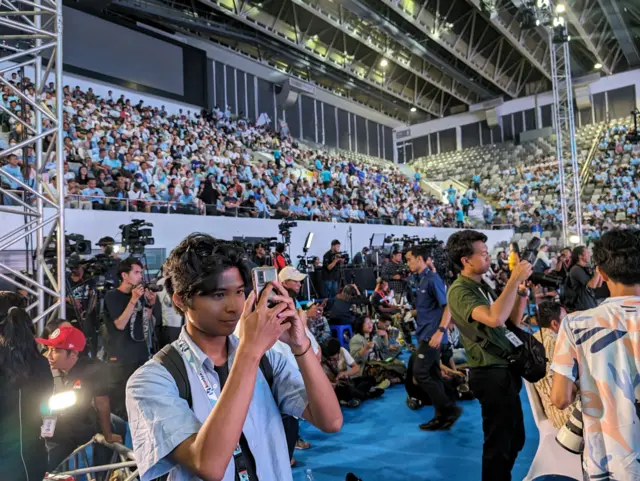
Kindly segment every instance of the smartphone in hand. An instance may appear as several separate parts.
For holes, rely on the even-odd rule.
[[[266,266],[262,267],[257,267],[252,270],[252,275],[253,289],[256,295],[256,305],[258,302],[262,292],[268,283],[273,282],[278,280],[277,268],[271,266]],[[270,298],[276,295],[276,292],[272,291],[269,296]],[[273,301],[268,302],[269,307],[272,307]]]

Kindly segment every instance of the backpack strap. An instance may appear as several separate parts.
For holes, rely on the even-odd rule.
[[[273,388],[274,380],[274,374],[272,366],[268,358],[266,352],[261,358],[259,366],[261,371],[262,371],[263,375],[267,381],[271,390]]]
[[[154,355],[154,359],[166,368],[173,378],[177,386],[180,397],[188,402],[189,408],[193,409],[192,400],[191,387],[189,381],[188,376],[184,362],[179,352],[170,343],[162,348],[159,352]],[[274,379],[274,374],[272,366],[265,352],[261,359],[259,366],[270,388],[273,389]]]
[[[163,347],[159,352],[154,355],[154,359],[166,368],[173,378],[177,386],[180,398],[185,399],[191,409],[193,408],[192,403],[192,398],[191,389],[185,364],[178,350],[173,347],[171,343]]]

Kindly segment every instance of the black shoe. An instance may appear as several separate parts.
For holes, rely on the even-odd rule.
[[[432,420],[426,423],[419,425],[420,430],[427,431],[434,431],[447,430],[451,426],[447,427],[445,419],[441,418],[433,418]]]
[[[446,427],[443,429],[450,429],[457,421],[463,412],[462,408],[458,406],[454,406],[448,413],[442,416],[444,422]]]
[[[383,395],[385,391],[382,389],[378,389],[380,388],[372,387],[367,394],[367,399],[374,399],[379,397]]]

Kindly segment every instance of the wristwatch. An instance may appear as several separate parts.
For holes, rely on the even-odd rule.
[[[445,333],[446,332],[446,328],[441,326],[439,328],[438,326],[438,331],[442,333]]]

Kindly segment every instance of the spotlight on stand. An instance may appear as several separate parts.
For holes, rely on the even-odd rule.
[[[553,24],[553,33],[552,42],[556,44],[564,43],[570,40],[567,29],[564,23],[564,19],[561,17],[555,17]]]

